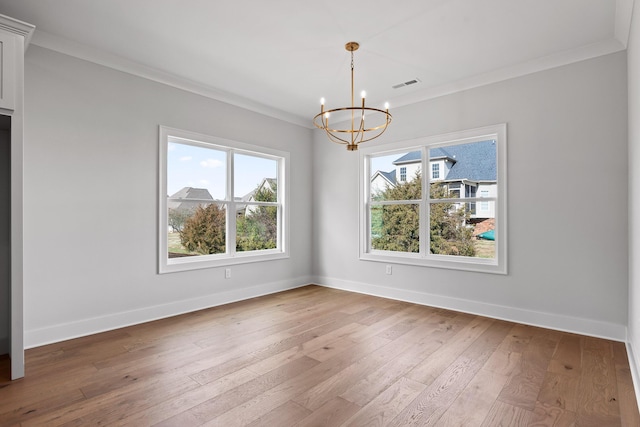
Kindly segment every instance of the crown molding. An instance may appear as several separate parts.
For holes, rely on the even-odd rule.
[[[35,29],[34,25],[0,14],[0,29],[22,36],[24,39],[24,45],[25,51],[28,46],[30,42]]]
[[[605,41],[565,51],[502,68],[447,84],[431,87],[404,95],[392,99],[394,108],[408,105],[467,90],[507,80],[555,68],[625,50],[625,46],[619,41],[615,39]]]
[[[34,35],[32,42],[35,45],[123,72],[193,93],[280,120],[308,128],[310,121],[286,112],[219,89],[201,84],[124,58],[74,41],[37,30]]]
[[[206,97],[267,116],[310,129],[314,129],[311,120],[231,93],[177,76],[71,40],[36,30],[31,42],[35,45],[107,67]],[[627,44],[616,37],[608,40],[557,53],[445,84],[429,87],[390,99],[394,108],[401,107],[475,88],[507,80],[625,50]],[[620,15],[616,22],[616,31],[623,39],[628,32],[625,28],[629,26],[632,8],[634,0],[618,0]]]

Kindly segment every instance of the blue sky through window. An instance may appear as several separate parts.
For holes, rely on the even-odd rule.
[[[182,143],[169,142],[167,156],[167,191],[168,195],[174,194],[185,187],[206,188],[214,199],[225,199],[226,183],[226,152]],[[263,158],[245,155],[236,155],[235,162],[236,173],[234,178],[235,195],[240,197],[252,191],[262,182],[263,178],[277,178],[277,161]]]

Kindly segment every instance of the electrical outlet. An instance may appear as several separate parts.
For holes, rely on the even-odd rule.
[[[392,266],[390,265],[386,265],[386,274],[388,275],[392,275]]]
[[[230,268],[226,268],[225,271],[225,279],[227,279],[231,278],[231,270]]]

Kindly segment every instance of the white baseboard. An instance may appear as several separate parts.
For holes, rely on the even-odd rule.
[[[527,310],[432,294],[368,284],[359,282],[326,277],[301,277],[284,281],[268,283],[250,287],[235,289],[206,296],[92,318],[25,331],[25,348],[31,348],[168,317],[305,286],[311,283],[323,286],[457,311],[525,324],[585,335],[625,342],[627,335],[625,326],[606,322]]]
[[[156,306],[146,307],[130,311],[116,313],[98,317],[83,319],[68,323],[49,326],[25,331],[25,348],[31,348],[75,338],[169,317],[208,308],[292,289],[308,285],[312,282],[310,277],[302,277],[284,281],[268,283],[250,287],[240,288],[196,298],[189,299]]]
[[[640,371],[638,371],[640,364],[638,360],[636,360],[636,354],[633,350],[632,342],[626,342],[626,347],[632,379],[634,389],[639,410],[640,412]]]
[[[327,277],[316,277],[314,283],[323,286],[419,304],[446,309],[540,327],[618,341],[626,342],[627,332],[626,326],[612,323],[542,312],[521,309],[450,297],[376,285]]]

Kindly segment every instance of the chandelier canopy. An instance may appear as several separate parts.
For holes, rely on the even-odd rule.
[[[365,106],[365,90],[361,94],[362,106],[355,106],[354,101],[354,53],[359,47],[359,43],[355,42],[350,42],[345,45],[345,49],[351,53],[351,106],[326,110],[324,106],[325,100],[321,98],[321,111],[313,118],[313,122],[316,127],[324,130],[331,141],[341,144],[346,144],[347,150],[352,151],[357,150],[359,144],[365,142],[375,139],[384,133],[392,119],[389,109],[388,103],[385,104],[384,110]],[[337,123],[347,122],[344,128],[335,128],[330,125],[329,120],[332,114],[338,115]],[[365,124],[365,113],[366,113],[369,127]],[[347,127],[350,119],[350,128]],[[340,113],[346,113],[341,116]]]

